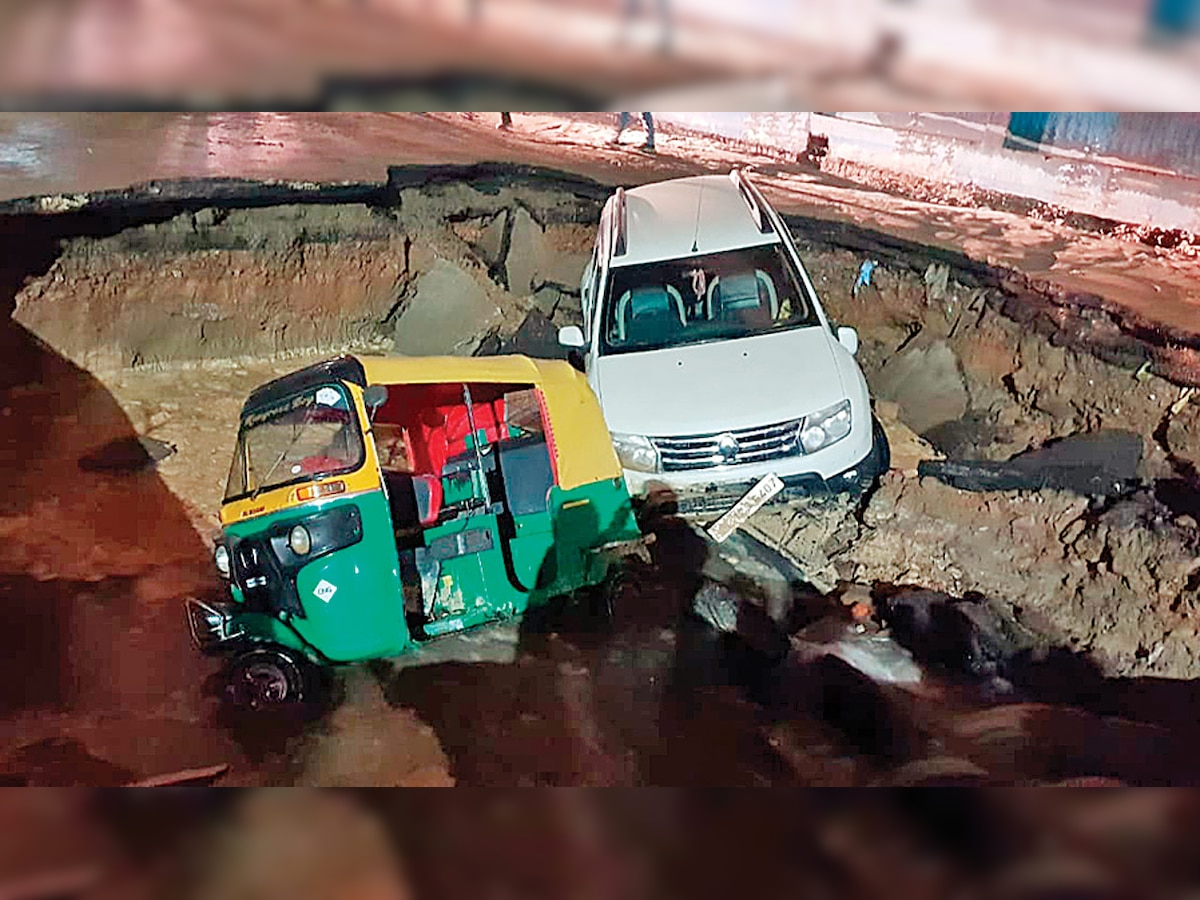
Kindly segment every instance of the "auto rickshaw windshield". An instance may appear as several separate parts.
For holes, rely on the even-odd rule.
[[[357,468],[364,459],[364,445],[354,405],[343,386],[332,384],[309,389],[264,407],[244,411],[225,494],[226,501],[257,494],[263,490]]]

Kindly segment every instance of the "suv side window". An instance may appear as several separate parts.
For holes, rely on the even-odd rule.
[[[594,243],[590,259],[585,268],[581,282],[581,303],[583,318],[583,330],[585,339],[591,341],[591,330],[597,304],[602,273],[601,261],[603,257],[604,243],[603,237],[608,219],[606,215],[602,215],[600,228]]]
[[[594,280],[596,269],[596,255],[594,250],[592,255],[584,270],[581,282],[581,304],[584,323],[584,331],[586,336],[594,307],[594,299],[595,295]]]

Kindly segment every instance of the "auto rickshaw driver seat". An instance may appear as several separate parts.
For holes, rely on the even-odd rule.
[[[440,477],[426,474],[413,475],[412,482],[417,510],[418,519],[423,526],[429,526],[437,523],[441,510],[443,495],[442,486]]]

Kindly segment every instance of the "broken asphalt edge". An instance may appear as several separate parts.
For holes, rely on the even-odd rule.
[[[993,290],[987,299],[988,309],[1049,337],[1052,343],[1082,351],[1111,364],[1134,371],[1147,367],[1154,374],[1184,387],[1200,387],[1200,334],[1158,323],[1101,295],[1072,292],[1014,269],[977,260],[960,250],[925,244],[849,222],[789,214],[783,216],[795,239],[869,254],[884,264],[922,271],[931,263],[947,265],[959,283]],[[468,164],[412,164],[389,166],[384,180],[377,182],[270,181],[236,178],[193,178],[149,181],[124,188],[83,193],[24,197],[0,202],[0,223],[6,216],[47,215],[55,218],[113,216],[133,226],[139,216],[162,217],[164,205],[174,214],[210,207],[260,207],[300,203],[324,204],[359,203],[376,206],[394,206],[405,189],[464,183],[487,195],[512,186],[564,191],[591,202],[603,202],[615,187],[589,177],[551,168],[517,163],[483,162]]]

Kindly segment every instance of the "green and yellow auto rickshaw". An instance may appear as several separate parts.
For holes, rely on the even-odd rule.
[[[281,377],[256,389],[244,404],[214,555],[216,567],[228,584],[229,598],[219,603],[190,600],[187,609],[192,636],[200,649],[230,658],[229,684],[237,699],[256,707],[302,699],[310,667],[395,657],[422,641],[521,614],[532,605],[603,584],[624,555],[645,547],[600,408],[583,376],[567,363],[518,357],[444,358],[342,356]]]

